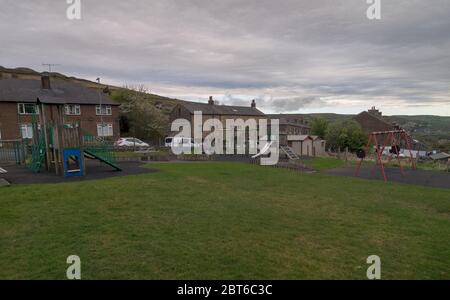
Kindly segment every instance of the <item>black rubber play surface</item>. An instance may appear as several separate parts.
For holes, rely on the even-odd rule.
[[[402,176],[399,168],[386,168],[385,170],[388,181],[392,181],[411,184],[450,189],[450,172],[429,171],[421,170],[405,170],[405,176]],[[359,178],[367,179],[384,180],[381,172],[378,168],[373,173],[371,167],[361,167]],[[327,171],[327,174],[342,176],[355,176],[355,171],[356,167],[352,166],[353,167],[346,167],[334,169]]]
[[[121,176],[143,174],[157,172],[157,170],[146,167],[145,168],[143,163],[129,162],[118,163],[117,165],[121,167],[123,171],[116,171],[109,166],[102,164],[97,161],[87,161],[87,175],[84,177],[75,177],[67,178],[62,176],[58,176],[54,173],[43,172],[36,174],[32,172],[25,166],[11,165],[4,168],[9,172],[5,174],[0,174],[0,177],[5,179],[12,184],[32,184],[53,183],[74,182],[86,180],[93,180]]]

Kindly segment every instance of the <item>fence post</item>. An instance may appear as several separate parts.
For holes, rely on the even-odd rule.
[[[15,161],[16,159],[16,164],[20,164],[20,157],[19,146],[18,142],[13,142],[14,151]]]

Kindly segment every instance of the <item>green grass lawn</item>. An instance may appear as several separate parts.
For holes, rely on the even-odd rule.
[[[136,157],[136,158],[145,156],[150,155],[157,155],[164,154],[164,152],[163,151],[159,151],[153,150],[151,151],[142,152],[136,151],[116,151],[114,152],[114,156],[117,158],[132,158]]]
[[[450,171],[450,170],[449,166],[448,168],[446,162],[436,162],[428,160],[424,161],[420,161],[416,162],[416,169],[421,170],[430,171],[445,172]],[[402,159],[401,164],[403,168],[408,169],[412,169],[412,166],[410,162],[406,159]],[[387,163],[386,165],[390,167],[394,167],[399,168],[398,161],[394,159]]]
[[[317,174],[302,174],[281,169],[236,163],[162,163],[150,165],[161,169],[158,173],[65,184],[12,186],[0,190],[0,278],[64,279],[67,266],[66,257],[73,254],[80,255],[83,279],[278,279],[345,278],[366,279],[366,257],[373,254],[380,256],[382,263],[382,278],[450,279],[450,191],[447,190]]]
[[[315,170],[319,171],[323,171],[336,168],[345,166],[346,162],[343,160],[335,158],[321,157],[315,157],[311,158],[303,159],[301,161],[307,166],[314,169]]]
[[[359,160],[348,160],[346,163],[344,159],[340,159],[329,157],[314,157],[300,160],[307,166],[321,172],[332,169],[341,167],[350,166],[355,166],[359,164]],[[445,172],[449,170],[445,162],[422,161],[416,162],[416,168],[419,170],[434,171],[438,171]],[[398,161],[394,158],[388,162],[384,158],[384,166],[386,167],[399,168]],[[412,169],[411,162],[406,158],[401,158],[401,164],[403,168],[408,169]],[[376,161],[370,161],[366,159],[362,162],[364,166],[373,167]]]
[[[115,151],[114,153],[114,157],[119,158],[135,158],[142,157],[143,155],[143,153],[136,152],[132,151]]]

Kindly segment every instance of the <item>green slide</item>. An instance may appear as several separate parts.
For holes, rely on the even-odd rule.
[[[115,164],[110,160],[105,157],[102,156],[101,153],[96,152],[86,149],[84,151],[85,156],[89,158],[97,159],[106,164],[112,167],[118,171],[122,171],[122,169]]]

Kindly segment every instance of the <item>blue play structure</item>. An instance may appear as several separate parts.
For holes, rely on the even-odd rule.
[[[83,164],[82,153],[80,149],[64,149],[63,153],[64,163],[64,176],[67,177],[74,177],[83,176]]]

